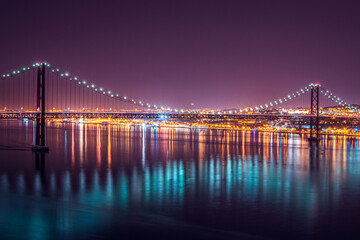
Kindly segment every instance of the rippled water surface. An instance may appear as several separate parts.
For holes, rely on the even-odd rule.
[[[294,239],[348,237],[355,238],[360,236],[360,180],[359,139],[347,137],[325,137],[318,148],[309,148],[306,136],[287,134],[180,128],[164,128],[145,126],[73,124],[69,123],[50,123],[47,129],[47,142],[51,152],[44,154],[36,154],[29,150],[33,141],[33,122],[13,121],[0,121],[0,239],[152,239],[246,239],[279,238]]]

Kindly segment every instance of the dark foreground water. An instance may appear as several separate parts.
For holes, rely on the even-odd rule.
[[[319,149],[309,148],[305,137],[300,135],[217,130],[179,129],[113,125],[109,126],[62,123],[51,123],[47,130],[47,141],[51,152],[39,156],[28,150],[32,143],[34,126],[32,122],[16,121],[0,121],[0,239],[257,239],[282,238],[286,239],[355,238],[360,237],[360,179],[359,138],[337,137],[324,139]]]

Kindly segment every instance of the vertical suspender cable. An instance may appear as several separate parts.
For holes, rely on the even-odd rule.
[[[55,105],[54,100],[54,75],[51,75],[51,86],[52,90],[50,91],[52,92],[51,96],[52,94],[51,99],[51,109],[53,112],[54,108],[54,103]],[[55,73],[56,75],[59,73]]]
[[[69,83],[69,79],[66,79],[66,84],[65,82],[66,86],[66,93],[65,91],[66,95],[66,104],[65,109],[68,111],[70,107],[69,106],[69,100],[68,96],[69,92],[68,94],[69,88],[68,89]]]
[[[72,110],[72,89],[73,89],[72,85],[73,81],[70,81],[70,82],[69,86],[70,84],[69,90],[70,94],[69,98],[70,104],[69,102],[70,110]]]
[[[31,92],[30,83],[31,71],[30,71],[27,73],[28,77],[26,81],[27,85],[26,91],[27,93],[27,100],[26,109],[29,110],[30,108],[30,90]]]
[[[2,106],[4,102],[3,97],[4,88],[3,83],[4,83],[4,79],[0,78],[0,105],[1,103],[0,108],[0,110],[3,109],[3,106]]]
[[[59,108],[59,90],[60,92],[59,85],[59,75],[57,75],[56,78],[56,83],[57,87],[56,94],[56,110],[60,109]]]
[[[64,81],[62,76],[60,79],[60,111],[63,111],[63,96],[64,98],[63,94],[64,86],[63,87],[64,83],[63,85]]]
[[[82,107],[81,105],[82,110],[85,110],[85,88],[82,84],[82,100],[83,98]]]
[[[14,109],[14,105],[15,93],[14,78],[13,76],[11,79],[12,87],[12,91],[11,104],[11,108]]]
[[[80,101],[81,97],[80,92],[81,94],[81,88],[80,90],[81,86],[80,84],[82,83],[79,83],[78,86],[79,93],[78,94],[78,111],[82,110],[81,109],[81,102]]]

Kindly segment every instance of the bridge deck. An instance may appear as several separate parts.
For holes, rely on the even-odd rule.
[[[270,121],[283,119],[284,120],[309,121],[310,118],[316,116],[306,115],[287,115],[265,114],[209,114],[187,113],[164,113],[142,112],[46,112],[46,118],[51,119],[59,119],[72,118],[76,119],[83,118],[89,119],[100,118],[129,119],[143,119],[166,120],[187,120],[198,119],[221,120],[270,120]],[[36,118],[37,112],[0,112],[0,119],[15,119]],[[358,122],[360,118],[355,117],[335,116],[320,116],[320,121],[353,122]]]

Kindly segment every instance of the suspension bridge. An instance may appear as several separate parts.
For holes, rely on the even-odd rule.
[[[359,125],[359,110],[357,106],[351,105],[330,91],[324,88],[319,83],[307,85],[303,88],[267,103],[261,105],[239,109],[204,110],[188,109],[178,109],[151,104],[141,100],[132,98],[98,86],[94,83],[79,78],[52,66],[45,62],[37,62],[31,66],[25,67],[7,74],[2,74],[0,82],[0,119],[21,119],[25,118],[36,119],[37,123],[36,136],[36,146],[45,146],[45,119],[90,118],[154,119],[163,119],[172,120],[179,119],[183,120],[206,119],[210,121],[245,120],[251,119],[262,120],[288,119],[297,125],[309,125],[310,131],[310,140],[318,141],[320,124],[329,123]],[[339,108],[343,109],[342,115],[333,110]],[[284,110],[291,108],[292,112]]]

